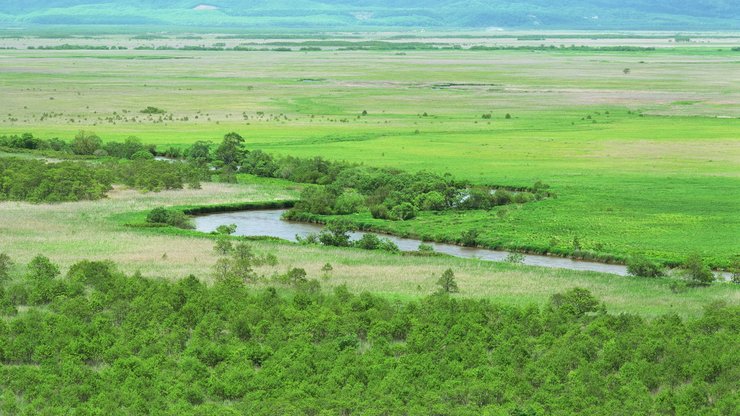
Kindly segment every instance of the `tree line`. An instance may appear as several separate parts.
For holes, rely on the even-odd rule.
[[[370,212],[374,218],[394,220],[406,220],[414,218],[418,211],[431,211],[489,209],[496,206],[517,203],[524,203],[552,196],[548,186],[539,182],[528,188],[514,190],[489,186],[474,186],[470,182],[456,179],[450,174],[440,175],[426,171],[411,173],[396,169],[371,167],[359,164],[340,161],[330,161],[321,157],[301,158],[289,156],[277,158],[259,149],[250,151],[246,149],[244,138],[236,133],[229,133],[212,152],[213,144],[205,141],[196,142],[184,152],[185,157],[200,166],[214,166],[223,180],[234,181],[236,172],[246,173],[258,176],[284,179],[300,183],[312,184],[302,191],[300,200],[291,214],[297,217],[302,213],[325,215],[345,215],[363,211]]]

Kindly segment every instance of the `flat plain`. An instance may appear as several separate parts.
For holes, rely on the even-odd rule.
[[[413,170],[444,172],[482,184],[527,186],[539,180],[551,185],[558,198],[499,212],[485,212],[454,219],[455,227],[446,227],[449,217],[424,217],[400,224],[379,224],[394,231],[435,238],[454,238],[462,228],[478,228],[485,246],[557,252],[569,250],[577,237],[583,249],[623,257],[640,254],[676,264],[692,251],[704,254],[714,267],[727,267],[738,253],[740,227],[740,54],[729,47],[738,39],[706,38],[681,46],[668,39],[562,39],[563,35],[539,42],[478,38],[482,45],[523,46],[578,43],[593,49],[453,50],[413,50],[225,51],[135,50],[139,47],[208,45],[218,39],[217,35],[196,40],[158,39],[149,42],[117,35],[98,39],[3,39],[4,45],[20,49],[0,51],[0,91],[3,97],[0,128],[3,134],[30,132],[42,137],[70,138],[79,130],[93,130],[105,140],[121,140],[131,135],[162,146],[185,146],[197,140],[216,140],[233,130],[247,137],[248,147],[283,155],[312,156]],[[128,50],[29,50],[24,48],[65,43],[126,46]],[[477,39],[431,38],[412,41],[446,45],[463,40],[468,48]],[[138,111],[151,105],[168,111],[163,117],[142,115]],[[655,48],[621,51],[597,49],[616,44]],[[236,47],[238,39],[220,41]]]

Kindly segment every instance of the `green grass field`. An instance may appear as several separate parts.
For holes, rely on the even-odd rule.
[[[284,155],[317,156],[406,169],[445,172],[480,183],[523,186],[540,180],[551,185],[558,198],[510,209],[503,215],[488,211],[462,217],[425,216],[409,222],[378,224],[385,229],[431,237],[454,238],[466,228],[479,228],[484,245],[567,252],[577,236],[583,248],[624,257],[639,253],[674,264],[693,251],[703,253],[715,267],[726,267],[740,251],[740,80],[740,54],[725,48],[695,46],[639,52],[549,51],[333,51],[307,52],[70,51],[0,50],[0,90],[4,98],[0,133],[32,132],[40,136],[69,138],[80,129],[93,130],[107,140],[119,140],[131,135],[162,145],[184,146],[198,139],[218,140],[226,132],[235,130],[247,138],[249,147]],[[138,113],[151,104],[169,112],[163,119]],[[118,39],[131,47],[136,41]]]

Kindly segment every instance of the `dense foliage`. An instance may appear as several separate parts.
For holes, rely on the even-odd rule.
[[[188,216],[181,211],[168,209],[161,207],[159,207],[152,210],[147,214],[146,221],[147,223],[157,225],[170,225],[178,228],[189,229],[194,228],[194,227]]]
[[[577,289],[555,296],[547,307],[515,307],[439,294],[409,302],[393,301],[366,293],[354,294],[339,286],[332,294],[318,290],[318,284],[295,284],[285,296],[272,289],[257,289],[228,278],[208,287],[192,276],[177,282],[122,275],[109,263],[83,261],[73,266],[64,279],[50,260],[39,256],[28,265],[25,275],[0,282],[0,414],[391,414],[604,415],[733,415],[740,404],[737,381],[740,377],[740,310],[735,306],[711,305],[700,320],[683,321],[673,314],[649,321],[633,315],[608,315],[586,290]],[[307,281],[304,269],[292,269],[286,276],[297,281]]]
[[[19,200],[39,203],[44,202],[56,202],[100,199],[111,189],[112,177],[110,173],[93,166],[77,162],[47,163],[43,161],[8,158],[0,158],[0,200]]]
[[[406,220],[415,218],[417,211],[439,211],[451,209],[489,209],[495,206],[516,203],[524,203],[549,196],[548,186],[538,182],[533,187],[514,191],[486,186],[473,186],[467,181],[456,180],[450,174],[440,175],[429,172],[410,173],[395,169],[369,167],[363,165],[329,161],[320,157],[308,158],[287,157],[277,158],[260,150],[247,151],[243,138],[236,133],[228,133],[214,153],[210,153],[210,143],[198,142],[185,151],[186,158],[198,166],[205,166],[212,163],[218,167],[222,177],[230,177],[237,171],[258,176],[280,178],[296,182],[317,185],[306,187],[301,194],[301,199],[290,215],[299,218],[301,213],[325,215],[334,214],[344,215],[369,210],[376,219]]]
[[[32,150],[46,150],[83,156],[108,156],[120,159],[134,159],[136,154],[148,153],[152,157],[157,153],[155,145],[142,144],[138,138],[132,136],[122,142],[109,141],[104,144],[101,138],[92,132],[79,131],[71,142],[57,138],[45,139],[37,137],[30,133],[25,133],[20,135],[0,136],[0,146],[13,149]]]
[[[136,189],[147,191],[158,191],[170,189],[181,189],[186,185],[196,188],[200,186],[199,180],[200,174],[197,169],[187,164],[150,160],[126,160],[103,163],[92,163],[73,161],[50,163],[40,160],[30,159],[0,158],[0,200],[16,200],[40,203],[103,199],[114,183],[121,183]]]

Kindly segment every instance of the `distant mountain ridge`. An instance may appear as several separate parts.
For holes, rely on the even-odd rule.
[[[740,30],[740,0],[671,0],[667,1],[647,0],[519,0],[515,1],[447,0],[413,0],[401,1],[379,0],[224,0],[202,1],[173,0],[153,1],[129,0],[0,0],[0,24],[41,24],[86,25],[92,24],[185,25],[208,27],[275,27],[325,29],[358,28],[388,28],[399,27],[479,29],[492,27],[532,29],[736,30]]]

